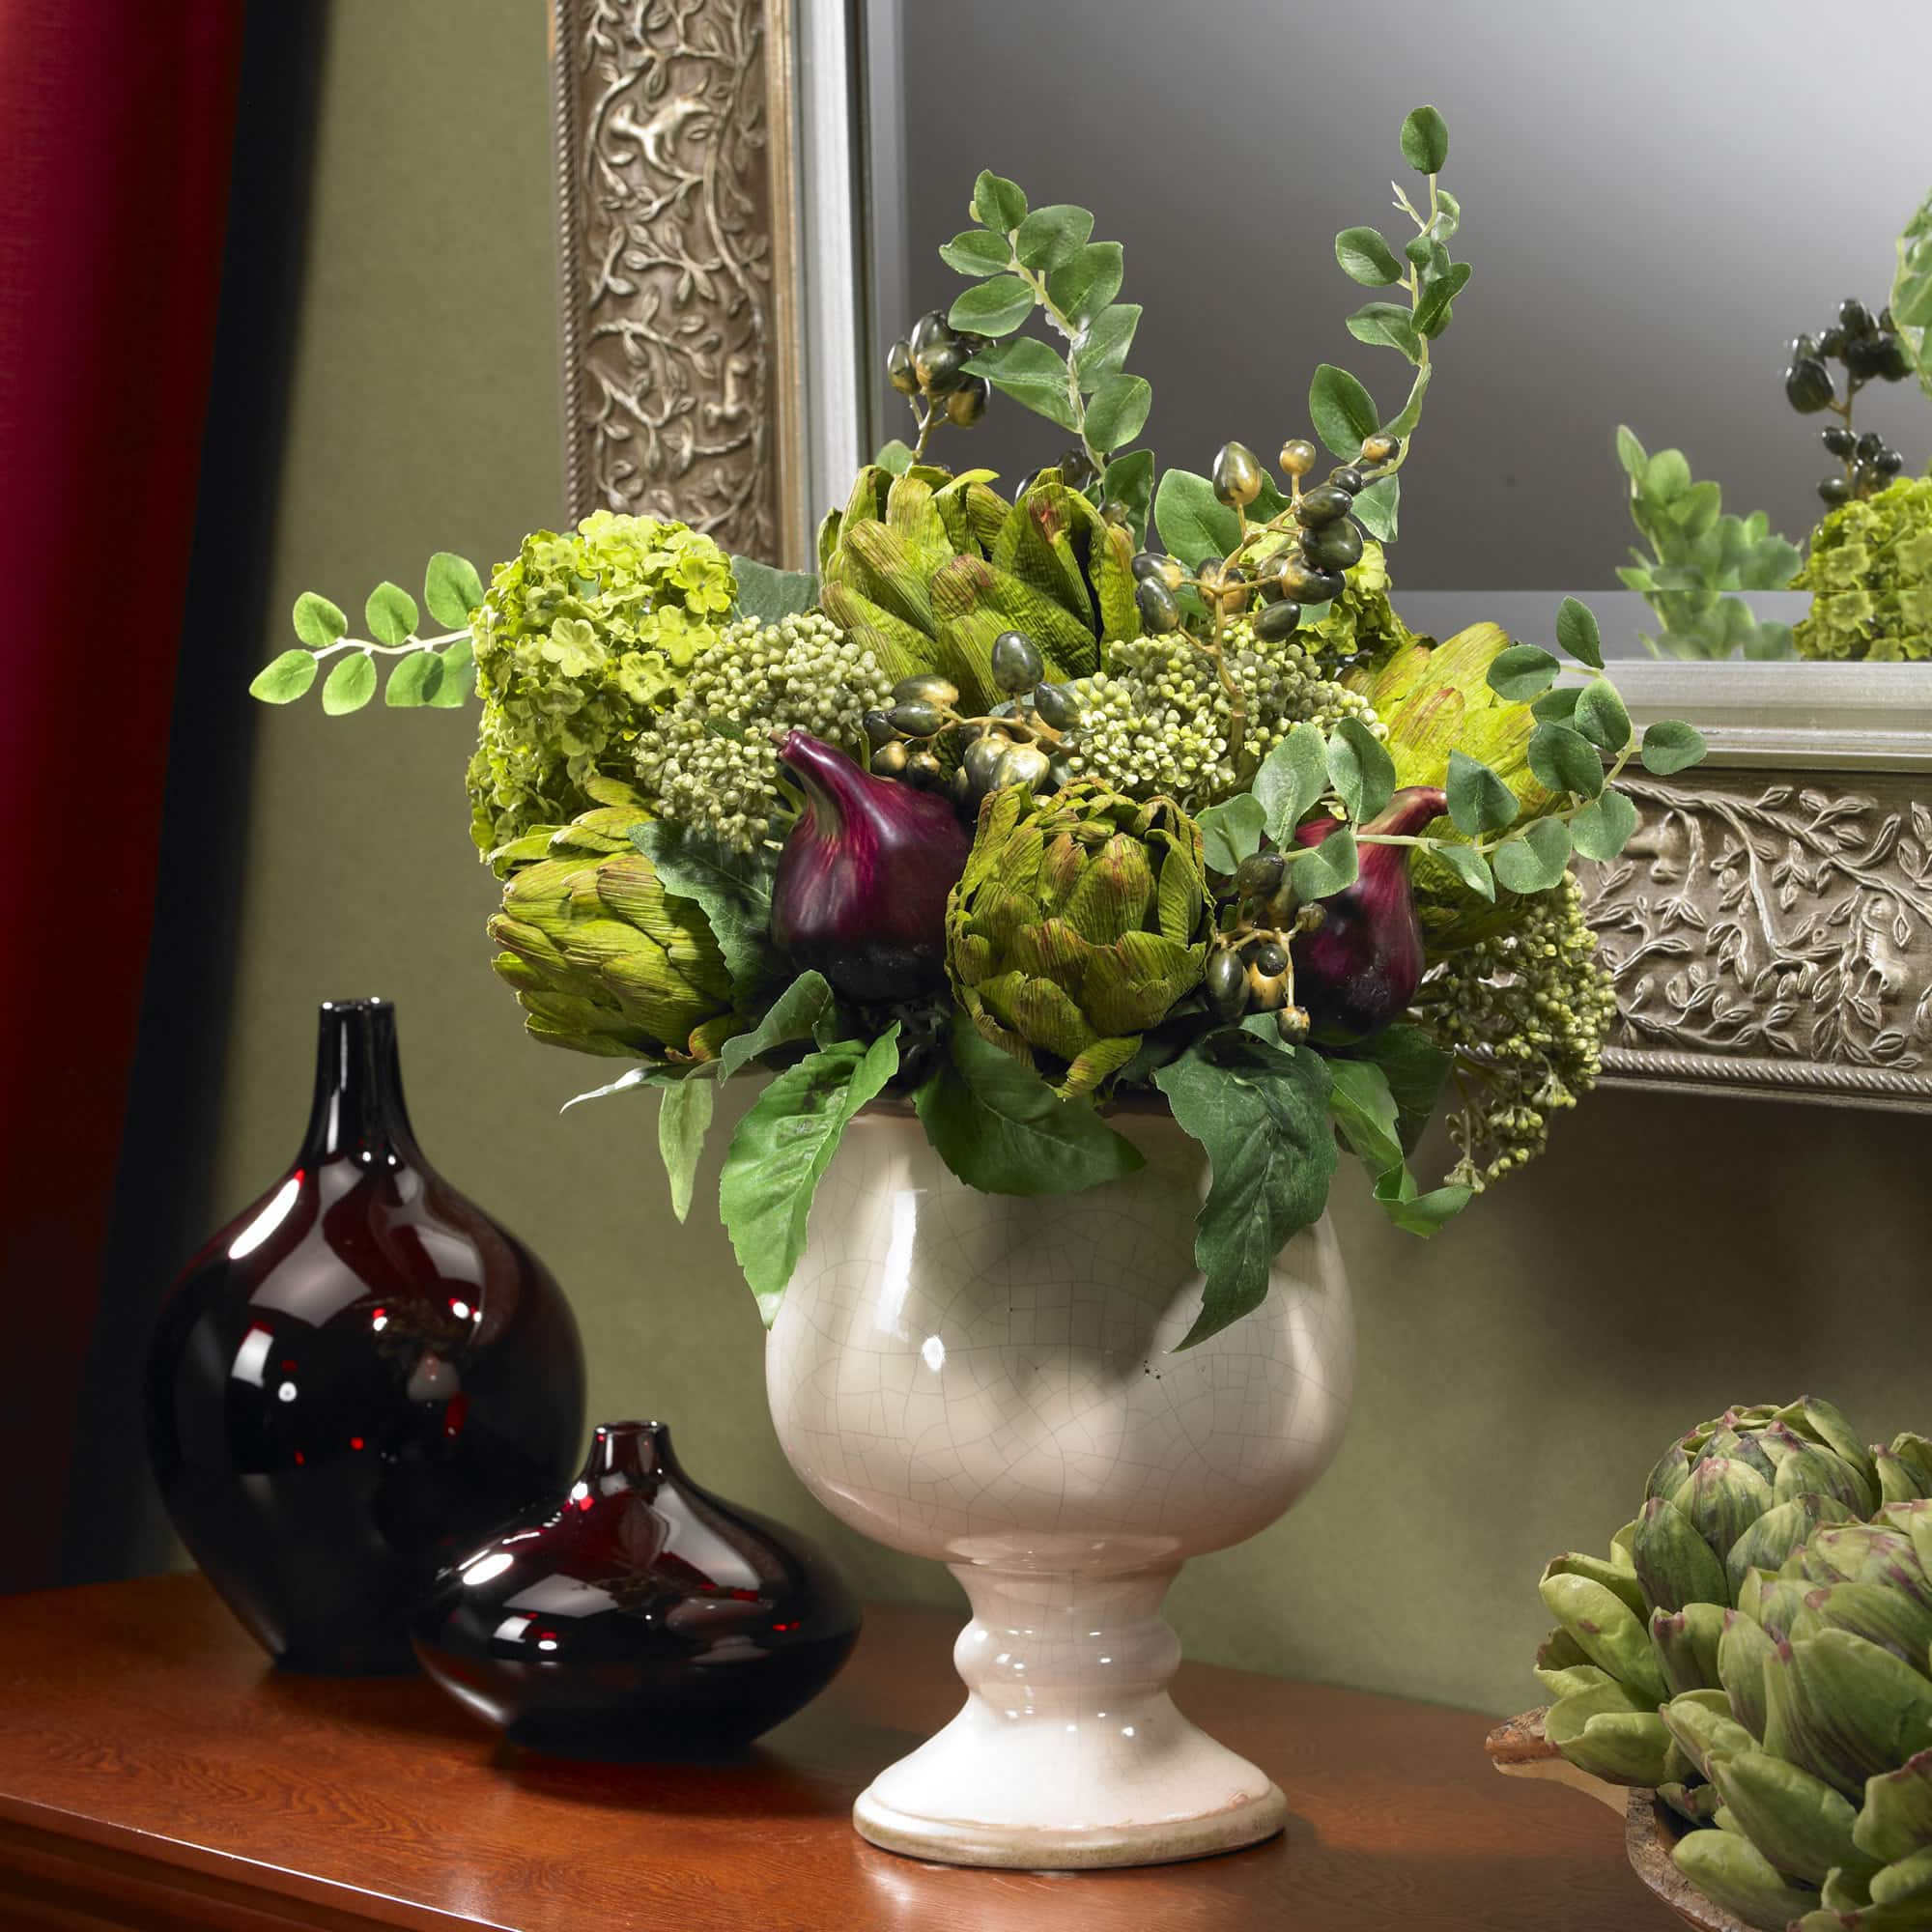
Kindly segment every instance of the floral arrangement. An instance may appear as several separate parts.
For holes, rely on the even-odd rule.
[[[1645,543],[1617,573],[1623,584],[1643,594],[1660,622],[1659,634],[1642,638],[1653,656],[1902,660],[1932,658],[1932,484],[1903,476],[1905,458],[1876,432],[1857,430],[1856,398],[1873,381],[1895,384],[1914,374],[1932,396],[1932,371],[1923,343],[1932,319],[1932,197],[1926,198],[1898,238],[1889,302],[1876,313],[1862,299],[1847,298],[1825,328],[1793,337],[1782,382],[1787,402],[1802,415],[1831,414],[1820,439],[1837,467],[1816,486],[1827,512],[1804,550],[1770,529],[1765,512],[1742,519],[1722,512],[1719,484],[1694,480],[1682,450],[1648,452],[1628,426],[1617,430],[1617,455],[1627,476],[1632,519]],[[1784,587],[1812,591],[1811,609],[1796,627],[1758,621],[1738,591]]]
[[[1909,1433],[1868,1449],[1832,1404],[1805,1397],[1788,1405],[1737,1406],[1674,1442],[1651,1473],[1639,1515],[1614,1537],[1607,1558],[1565,1553],[1545,1570],[1540,1595],[1558,1623],[1538,1654],[1537,1675],[1554,1700],[1543,1718],[1545,1737],[1576,1767],[1609,1782],[1653,1787],[1687,1827],[1672,1852],[1677,1866],[1705,1896],[1761,1932],[1874,1932],[1932,1924],[1932,1441]]]
[[[334,713],[368,703],[386,656],[389,704],[483,702],[468,784],[473,839],[504,881],[496,963],[539,1040],[637,1063],[597,1094],[661,1089],[660,1146],[681,1217],[720,1085],[755,1065],[771,1074],[724,1154],[719,1210],[768,1320],[801,1252],[811,1197],[850,1119],[881,1095],[910,1103],[951,1170],[978,1189],[1029,1194],[1079,1191],[1142,1164],[1108,1111],[1137,1096],[1165,1107],[1212,1160],[1196,1247],[1207,1287],[1196,1341],[1259,1304],[1282,1242],[1321,1214],[1344,1142],[1393,1221],[1425,1236],[1543,1148],[1550,1119],[1592,1086],[1611,1001],[1569,868],[1573,856],[1612,860],[1637,822],[1615,780],[1633,759],[1668,774],[1703,755],[1690,726],[1654,723],[1639,740],[1605,669],[1595,618],[1573,599],[1556,615],[1557,655],[1481,624],[1442,643],[1409,633],[1389,600],[1401,474],[1468,267],[1450,255],[1462,210],[1439,177],[1449,141],[1439,114],[1419,108],[1400,132],[1419,191],[1395,190],[1407,240],[1354,226],[1336,237],[1337,263],[1357,283],[1393,292],[1349,316],[1350,332],[1408,365],[1407,400],[1387,417],[1356,376],[1324,363],[1308,388],[1308,421],[1336,462],[1316,481],[1317,442],[1292,435],[1274,469],[1232,440],[1205,474],[1156,467],[1140,438],[1152,394],[1125,366],[1142,309],[1122,299],[1122,245],[1092,239],[1093,215],[981,173],[968,228],[939,251],[970,286],[891,348],[888,377],[910,404],[913,441],[889,443],[819,529],[815,572],[776,572],[677,523],[598,512],[570,533],[537,532],[485,584],[460,557],[432,559],[424,598],[442,634],[420,636],[414,599],[388,583],[369,597],[366,639],[323,597],[297,603],[298,639],[253,685],[270,702],[299,697],[332,657],[321,699]],[[971,429],[999,391],[1071,439],[1064,456],[1003,495],[992,472],[934,462],[934,440]],[[1457,1161],[1439,1185],[1417,1183],[1409,1155],[1445,1095]]]

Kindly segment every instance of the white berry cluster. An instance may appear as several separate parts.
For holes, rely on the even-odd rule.
[[[1519,900],[1519,917],[1510,929],[1453,953],[1433,971],[1418,998],[1416,1017],[1441,1047],[1455,1054],[1467,1104],[1449,1118],[1450,1135],[1462,1157],[1447,1179],[1479,1191],[1545,1151],[1551,1115],[1571,1107],[1597,1083],[1603,1045],[1616,1011],[1612,979],[1596,961],[1596,938],[1583,919],[1581,895],[1574,878],[1566,874],[1557,888]]]
[[[766,627],[750,618],[729,626],[692,668],[682,694],[637,744],[637,772],[653,810],[663,817],[705,832],[737,850],[749,850],[771,832],[783,808],[773,731],[797,728],[856,755],[864,741],[861,717],[890,700],[891,680],[869,650],[858,645],[821,614],[809,612]]]
[[[1167,796],[1193,813],[1232,796],[1248,782],[1261,759],[1299,723],[1310,721],[1328,728],[1350,715],[1369,724],[1378,737],[1387,735],[1366,699],[1323,676],[1315,654],[1293,639],[1271,644],[1257,638],[1252,623],[1244,619],[1230,626],[1223,642],[1223,663],[1246,701],[1237,763],[1230,741],[1235,706],[1210,657],[1179,632],[1116,642],[1107,647],[1107,668],[1069,686],[1081,710],[1065,760],[1070,775],[1097,778],[1131,797]]]

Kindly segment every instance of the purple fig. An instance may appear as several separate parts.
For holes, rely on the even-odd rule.
[[[860,1002],[908,999],[944,982],[947,896],[963,870],[972,840],[943,796],[870,776],[840,752],[794,728],[779,740],[779,756],[803,787],[809,803],[786,840],[776,874],[771,937],[799,968],[820,971],[838,990]]]
[[[1310,1013],[1314,1037],[1325,1042],[1351,1043],[1367,1038],[1398,1019],[1411,1002],[1425,968],[1424,945],[1409,880],[1410,847],[1367,843],[1360,848],[1359,876],[1353,885],[1321,902],[1326,915],[1321,926],[1295,941],[1295,998]],[[1401,836],[1413,834],[1446,810],[1445,792],[1435,786],[1411,786],[1396,791],[1386,809],[1360,831]],[[1313,847],[1334,829],[1333,820],[1320,818],[1296,831],[1297,843]]]

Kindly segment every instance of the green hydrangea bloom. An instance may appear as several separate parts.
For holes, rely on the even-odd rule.
[[[1932,658],[1932,478],[1901,478],[1866,500],[1849,502],[1829,512],[1814,534],[1807,561],[1792,582],[1814,593],[1808,615],[1793,629],[1797,655],[1810,659],[1895,661]]]
[[[716,542],[682,524],[596,511],[566,535],[541,530],[526,537],[516,557],[498,566],[471,624],[483,713],[468,778],[473,839],[484,853],[494,852],[537,825],[565,825],[590,805],[585,782],[600,774],[630,777],[635,744],[656,716],[683,692],[691,667],[714,641],[738,594],[728,558]]]

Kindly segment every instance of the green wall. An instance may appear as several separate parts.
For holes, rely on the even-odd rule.
[[[1632,1510],[1649,1463],[1672,1434],[1730,1400],[1830,1392],[1873,1435],[1932,1422],[1923,1371],[1930,1123],[1879,1115],[1612,1094],[1562,1123],[1553,1152],[1429,1246],[1385,1228],[1345,1172],[1335,1209],[1357,1294],[1362,1348],[1355,1421],[1333,1470],[1303,1508],[1245,1548],[1189,1566],[1171,1609],[1193,1655],[1500,1711],[1534,1701],[1527,1658],[1544,1623],[1532,1588],[1544,1558],[1569,1545],[1600,1546]],[[949,1601],[946,1577],[845,1536],[806,1497],[778,1454],[763,1403],[758,1321],[703,1199],[683,1230],[668,1216],[648,1099],[626,1095],[558,1117],[558,1103],[609,1070],[525,1040],[480,929],[495,896],[468,843],[460,783],[469,714],[371,712],[327,722],[313,701],[257,717],[234,1006],[225,1066],[184,1122],[217,1136],[207,1228],[234,1212],[286,1163],[305,1116],[316,1001],[377,992],[398,1001],[415,1124],[438,1165],[532,1242],[572,1293],[586,1336],[595,1418],[651,1412],[671,1422],[690,1468],[724,1492],[816,1530],[871,1592]],[[466,0],[458,34],[447,0],[335,0],[323,85],[307,272],[268,608],[235,654],[247,667],[282,648],[287,606],[307,586],[353,607],[380,576],[411,583],[434,548],[491,560],[560,511],[545,11],[535,0]]]

